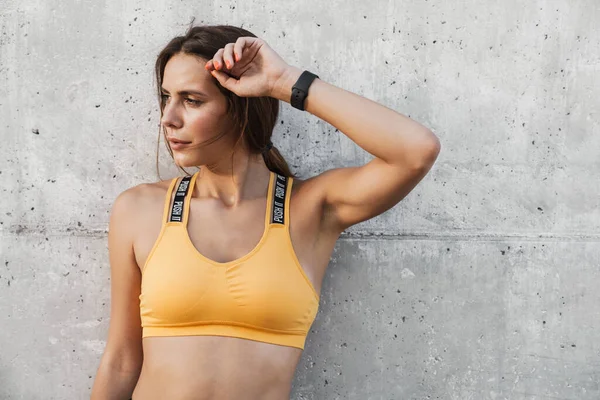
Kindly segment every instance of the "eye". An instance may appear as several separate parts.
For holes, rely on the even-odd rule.
[[[191,104],[195,106],[197,106],[201,104],[202,102],[200,101],[187,98],[185,100]]]
[[[163,94],[161,96],[161,100],[164,101],[166,101],[166,97],[167,98],[170,96]]]

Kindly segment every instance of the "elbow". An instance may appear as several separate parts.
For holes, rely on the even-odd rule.
[[[430,159],[432,163],[434,163],[438,156],[441,150],[441,143],[439,139],[432,132],[432,143],[428,155],[429,153],[429,159]]]
[[[422,154],[420,160],[417,164],[417,169],[424,169],[428,170],[432,167],[436,160],[441,150],[441,143],[435,134],[429,131],[429,137],[425,140],[426,144],[422,145]]]
[[[416,171],[429,170],[435,162],[441,150],[441,144],[436,135],[429,130],[423,132],[415,133],[414,140],[400,146],[396,155],[392,158],[394,161],[389,163],[405,169],[410,169]]]
[[[139,351],[132,351],[122,350],[116,353],[110,351],[106,351],[103,356],[101,362],[107,368],[111,370],[116,371],[122,374],[139,374],[141,371],[143,360],[143,352]]]

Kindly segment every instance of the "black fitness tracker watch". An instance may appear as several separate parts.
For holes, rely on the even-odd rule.
[[[292,89],[291,101],[290,102],[291,106],[300,110],[305,110],[304,107],[305,100],[308,94],[308,89],[311,84],[315,78],[319,77],[311,72],[304,70],[294,85]]]

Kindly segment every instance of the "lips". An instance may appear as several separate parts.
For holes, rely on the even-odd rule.
[[[168,141],[173,144],[188,144],[192,142],[190,141],[185,141],[173,138],[169,138]]]
[[[176,151],[185,149],[188,145],[192,143],[193,142],[188,141],[184,141],[177,139],[173,138],[168,138],[170,149]]]

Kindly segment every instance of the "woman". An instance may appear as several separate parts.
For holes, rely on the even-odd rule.
[[[156,70],[161,110],[161,124],[172,157],[179,167],[199,167],[193,174],[154,183],[138,185],[121,193],[114,202],[109,223],[109,252],[111,268],[111,316],[107,343],[93,386],[91,399],[177,400],[222,399],[289,399],[294,374],[310,327],[316,316],[322,280],[337,238],[346,228],[385,212],[406,196],[430,170],[441,148],[438,140],[430,130],[409,118],[375,102],[332,85],[285,62],[268,44],[248,31],[233,26],[198,26],[189,28],[184,36],[174,38],[157,57]],[[307,180],[294,179],[284,159],[270,141],[278,116],[279,100],[287,102],[328,122],[376,158],[361,167],[331,169]]]

